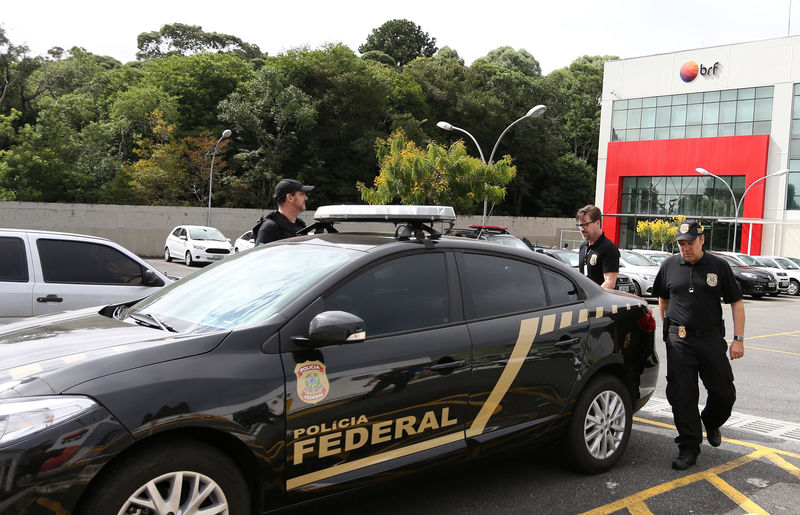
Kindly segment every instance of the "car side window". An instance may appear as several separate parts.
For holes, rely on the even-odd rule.
[[[176,228],[172,233],[173,236],[178,237],[179,237],[182,230],[181,228]]]
[[[0,281],[13,282],[27,282],[29,277],[28,268],[24,243],[21,238],[15,237],[0,237]]]
[[[560,305],[573,303],[579,301],[578,290],[574,283],[571,280],[556,272],[542,267],[542,274],[549,296],[550,305]]]
[[[543,307],[547,305],[540,269],[537,265],[522,261],[487,255],[465,253],[463,257],[466,268],[464,276],[469,287],[475,317],[479,318],[532,310]]]
[[[418,329],[450,323],[450,308],[445,257],[444,253],[426,253],[397,258],[370,268],[339,288],[326,298],[326,309],[346,311],[362,318],[365,323],[368,337],[394,332]]]
[[[75,283],[143,285],[144,281],[142,266],[137,262],[116,249],[107,245],[80,241],[38,239],[37,244],[44,280],[49,283]]]

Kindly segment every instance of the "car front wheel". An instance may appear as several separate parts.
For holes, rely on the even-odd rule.
[[[194,262],[191,255],[190,251],[187,251],[185,255],[185,264],[188,266],[193,266]]]
[[[78,512],[87,514],[102,513],[126,514],[131,513],[144,513],[161,515],[185,513],[226,513],[232,515],[244,515],[250,513],[250,496],[247,484],[241,472],[227,456],[213,447],[197,442],[171,444],[159,444],[131,455],[112,465],[91,485],[85,501]]]
[[[577,470],[588,473],[597,473],[609,469],[621,459],[629,440],[632,426],[632,410],[629,392],[618,378],[611,376],[603,376],[593,380],[582,393],[577,402],[569,424],[564,442],[564,448],[572,464]]]
[[[787,294],[790,295],[794,296],[800,294],[800,283],[796,280],[792,279],[787,290]]]
[[[167,262],[171,262],[172,258],[168,247],[165,247],[164,254],[164,260]]]
[[[637,296],[641,297],[642,295],[642,290],[640,286],[637,281],[632,281],[633,291],[634,289],[633,293]]]

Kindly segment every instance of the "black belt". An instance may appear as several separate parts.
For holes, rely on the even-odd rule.
[[[699,338],[709,336],[719,336],[721,333],[720,327],[716,327],[701,329],[692,328],[671,324],[668,329],[668,333],[676,334],[680,337],[683,338],[687,336],[695,337]]]

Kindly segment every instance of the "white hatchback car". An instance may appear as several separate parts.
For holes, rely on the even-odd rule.
[[[164,259],[168,262],[173,259],[183,259],[186,265],[190,266],[203,262],[208,263],[217,261],[234,252],[230,241],[216,228],[204,226],[182,225],[174,228],[166,239],[164,249]]]
[[[48,231],[17,229],[0,229],[0,323],[56,312],[119,303],[142,298],[171,283],[171,279],[122,246],[108,239],[94,236]]]
[[[619,271],[629,276],[633,284],[634,292],[637,296],[652,296],[653,284],[660,265],[645,255],[624,250],[620,250],[620,266]]]
[[[248,230],[235,240],[234,245],[234,253],[237,253],[241,251],[247,250],[255,246],[254,238],[252,230]]]

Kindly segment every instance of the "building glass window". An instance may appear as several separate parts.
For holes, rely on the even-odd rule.
[[[794,84],[793,111],[793,115],[791,137],[789,152],[789,168],[791,171],[788,176],[787,185],[786,210],[800,210],[800,84]]]
[[[765,134],[770,135],[773,103],[773,86],[648,97],[614,101],[612,108],[612,141],[627,141]],[[800,137],[800,88],[795,88],[795,100],[793,118],[799,122],[793,125],[793,136]],[[800,160],[800,154],[795,158]]]

